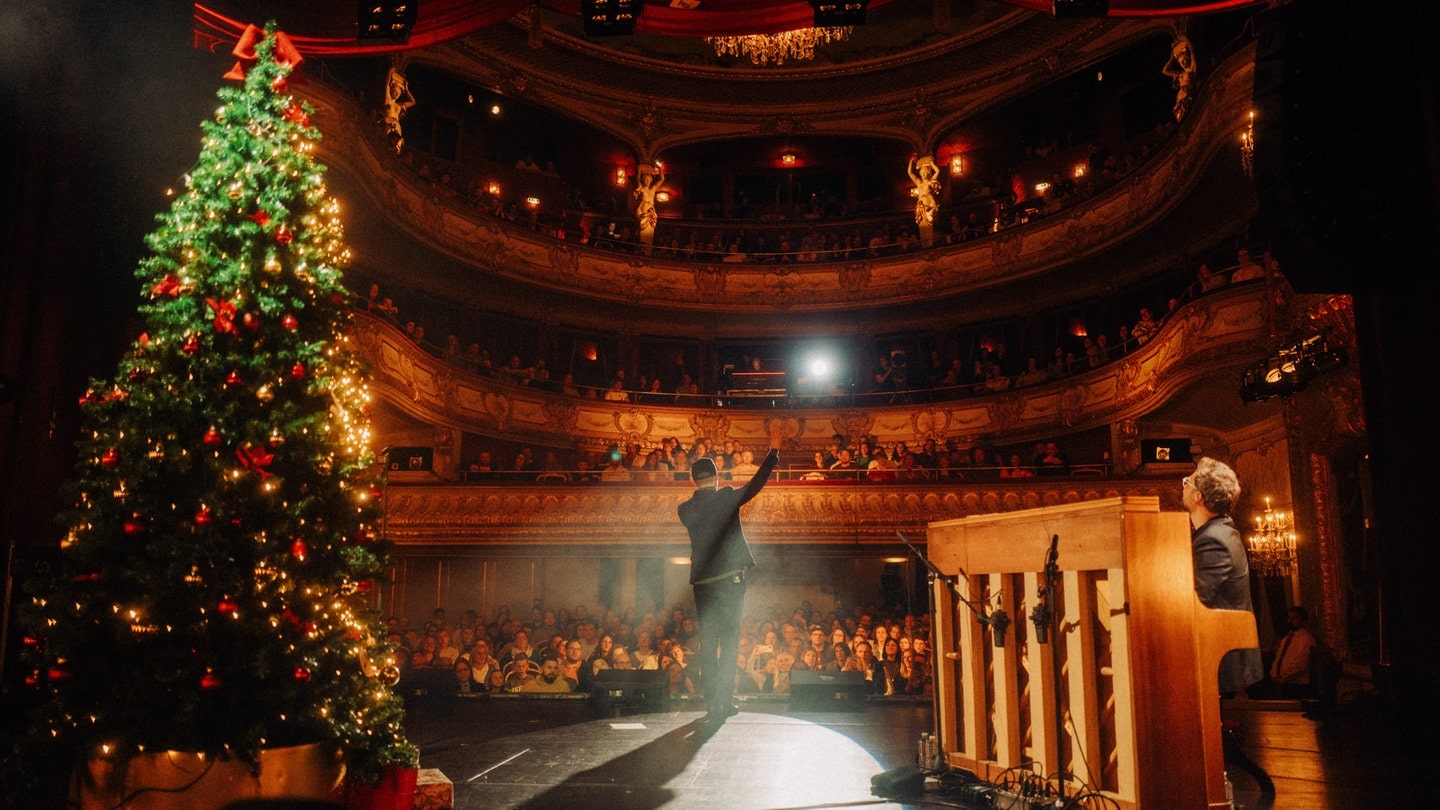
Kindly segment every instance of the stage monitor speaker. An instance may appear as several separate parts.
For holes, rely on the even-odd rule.
[[[597,673],[592,693],[596,707],[604,714],[632,712],[664,712],[669,710],[669,685],[668,672],[664,670],[622,670],[606,669]]]
[[[918,767],[906,765],[871,777],[872,794],[883,799],[903,799],[921,796],[924,792],[925,774]]]
[[[387,454],[387,466],[390,471],[398,472],[421,471],[433,471],[433,448],[424,446],[390,448]]]
[[[839,672],[797,670],[791,672],[790,697],[790,709],[827,711],[840,710],[859,710],[864,708],[866,696],[871,692],[871,685],[865,681],[863,673],[852,671]]]

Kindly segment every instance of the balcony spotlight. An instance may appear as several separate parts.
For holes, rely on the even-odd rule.
[[[1262,362],[1242,372],[1240,395],[1245,403],[1261,402],[1271,398],[1288,396],[1303,390],[1312,379],[1343,366],[1349,358],[1342,348],[1330,346],[1327,333],[1322,332],[1278,349]]]

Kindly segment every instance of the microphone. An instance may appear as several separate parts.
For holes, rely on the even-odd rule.
[[[1005,638],[1008,627],[1011,621],[1007,613],[1002,609],[996,609],[987,619],[991,626],[994,638],[994,646],[1002,649],[1005,645]]]
[[[1031,619],[1035,625],[1036,631],[1036,640],[1038,644],[1044,644],[1048,643],[1048,633],[1050,622],[1050,610],[1047,604],[1042,603],[1036,606],[1032,612]]]

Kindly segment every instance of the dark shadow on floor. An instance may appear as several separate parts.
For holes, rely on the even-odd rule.
[[[643,746],[588,770],[577,773],[519,806],[525,810],[552,810],[557,807],[601,807],[620,806],[640,810],[662,807],[676,798],[675,792],[664,786],[685,770],[704,744],[720,728],[701,717],[661,736]],[[612,786],[618,792],[607,797],[605,789]]]

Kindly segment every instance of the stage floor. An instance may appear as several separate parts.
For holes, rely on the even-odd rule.
[[[501,810],[508,808],[682,808],[689,810],[805,809],[840,807],[979,807],[931,792],[915,802],[890,802],[871,795],[871,777],[914,763],[917,739],[933,727],[930,702],[871,703],[850,711],[791,711],[784,700],[741,700],[742,712],[717,728],[707,727],[700,709],[677,702],[666,712],[603,712],[586,699],[410,697],[407,731],[421,750],[421,766],[440,769],[453,783],[456,810]],[[1225,715],[1238,720],[1245,749],[1275,780],[1277,796],[1264,797],[1247,774],[1232,773],[1237,808],[1285,810],[1353,810],[1357,808],[1415,806],[1420,784],[1434,769],[1416,771],[1417,759],[1435,759],[1387,733],[1382,718],[1366,710],[1341,710],[1308,717],[1292,707],[1227,704]]]
[[[861,804],[874,808],[900,808],[871,794],[871,776],[914,762],[919,734],[932,730],[930,703],[871,704],[857,710],[789,713],[785,701],[739,701],[743,711],[716,728],[705,724],[703,711],[678,702],[665,712],[602,715],[586,700],[411,698],[406,730],[421,749],[421,767],[438,768],[454,783],[455,810],[499,810],[503,808],[683,808],[687,810],[742,810],[746,808],[809,808]]]

